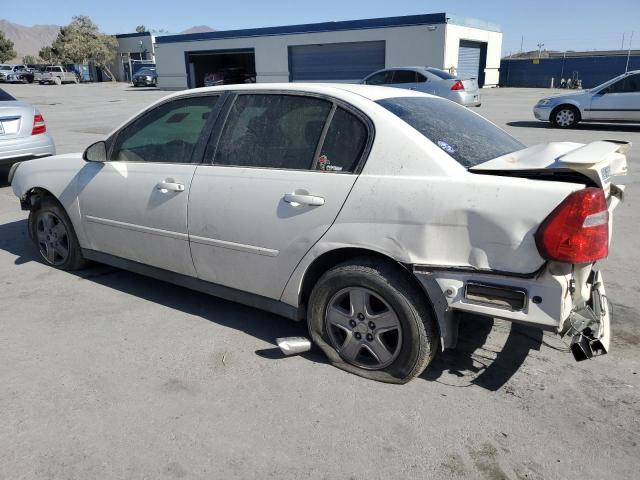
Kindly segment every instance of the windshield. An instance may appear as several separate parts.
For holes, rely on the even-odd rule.
[[[383,99],[376,102],[403,120],[439,147],[467,169],[500,156],[525,148],[525,146],[502,130],[480,116],[457,104],[448,100],[430,97],[403,97]]]
[[[12,68],[11,66],[5,65],[0,65],[0,70],[11,70]]]
[[[439,78],[447,80],[451,79],[455,79],[456,77],[443,70],[437,69],[438,68],[429,67],[428,69],[427,67],[427,71],[439,77]]]
[[[145,69],[141,69],[135,74],[138,75],[152,75],[155,73],[155,69],[143,68]]]
[[[1,89],[0,90],[0,101],[14,101],[17,100],[5,91]]]

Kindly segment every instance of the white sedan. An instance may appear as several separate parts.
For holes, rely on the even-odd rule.
[[[439,349],[456,346],[458,313],[467,312],[529,324],[567,336],[577,360],[605,353],[609,346],[609,310],[596,262],[608,256],[612,211],[622,198],[628,143],[605,141],[590,144],[552,143],[528,148],[477,114],[449,101],[418,92],[362,85],[277,84],[226,86],[191,90],[170,95],[139,114],[85,152],[23,162],[10,171],[13,191],[29,214],[28,231],[45,263],[66,270],[82,268],[90,260],[120,267],[307,322],[311,338],[337,367],[372,379],[403,384],[421,373]]]
[[[627,122],[640,123],[640,71],[632,71],[623,74],[593,88],[543,98],[535,105],[533,110],[535,118],[542,121],[549,121],[552,126],[559,128],[571,128],[582,122]]]

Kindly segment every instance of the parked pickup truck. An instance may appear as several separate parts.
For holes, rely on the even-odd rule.
[[[64,66],[48,66],[42,71],[35,74],[35,81],[42,85],[46,83],[60,85],[64,83],[79,83],[78,77],[76,76],[75,72],[69,71]]]

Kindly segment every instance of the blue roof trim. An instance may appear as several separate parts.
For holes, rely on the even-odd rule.
[[[118,38],[129,38],[138,37],[151,36],[151,32],[146,31],[148,32],[144,32],[138,33],[139,32],[134,33],[122,34],[116,34],[115,37]]]
[[[168,43],[248,37],[283,35],[326,32],[349,30],[369,29],[432,24],[443,24],[447,22],[447,17],[445,13],[428,14],[394,17],[319,23],[272,27],[198,33],[160,36],[155,39],[157,44]]]

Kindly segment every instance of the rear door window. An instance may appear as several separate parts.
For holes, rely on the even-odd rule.
[[[233,166],[306,170],[311,168],[314,162],[314,157],[328,116],[332,107],[332,103],[323,99],[298,95],[272,94],[241,94],[236,99],[229,112],[215,155],[214,164]]]
[[[365,83],[368,85],[382,85],[391,84],[393,80],[393,71],[384,71],[376,74],[367,79]]]
[[[416,72],[407,70],[395,70],[393,76],[393,84],[412,83],[416,83],[417,79]]]
[[[525,148],[525,146],[496,126],[482,117],[455,103],[444,99],[429,97],[401,97],[380,100],[376,102],[403,120],[439,147],[464,167],[469,168],[480,164],[497,157]]]
[[[318,158],[314,164],[314,170],[333,172],[353,172],[358,164],[363,154],[368,136],[367,128],[363,121],[351,113],[341,108],[337,108],[328,130]]]

